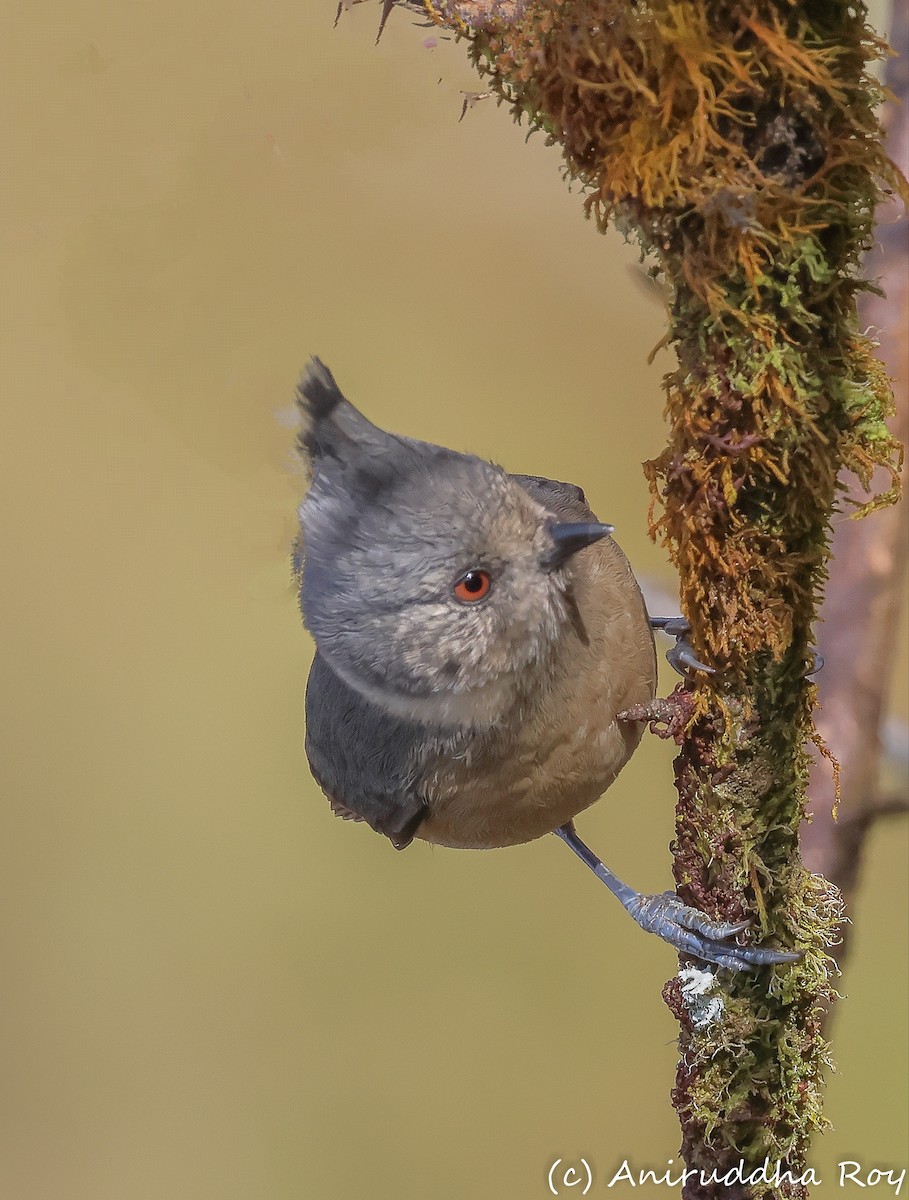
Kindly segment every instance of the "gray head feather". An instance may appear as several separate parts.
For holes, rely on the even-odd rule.
[[[305,622],[332,667],[352,686],[390,712],[441,724],[491,724],[531,686],[538,670],[545,669],[559,637],[572,620],[567,577],[541,566],[552,549],[551,513],[501,468],[469,455],[386,433],[366,420],[343,396],[329,370],[315,358],[301,381],[298,399],[306,423],[298,447],[312,467],[312,483],[300,509],[302,560],[299,597]],[[478,603],[462,603],[453,592],[454,583],[466,572],[480,568],[493,578],[489,594]]]

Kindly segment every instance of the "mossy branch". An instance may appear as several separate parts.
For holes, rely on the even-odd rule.
[[[868,288],[860,267],[881,195],[906,186],[883,150],[876,111],[882,92],[866,68],[886,47],[867,27],[864,4],[832,0],[757,0],[747,5],[721,0],[406,0],[407,6],[456,31],[493,94],[563,150],[567,172],[585,185],[587,214],[636,238],[668,291],[676,369],[665,378],[670,436],[666,449],[645,467],[653,495],[652,529],[675,563],[696,653],[718,671],[692,684],[691,713],[675,765],[678,805],[673,867],[681,897],[724,920],[752,916],[761,936],[806,951],[798,964],[715,981],[722,1003],[706,1023],[686,975],[668,985],[665,997],[681,1023],[679,1066],[674,1094],[687,1166],[721,1175],[744,1159],[745,1173],[779,1163],[783,1181],[725,1186],[690,1180],[688,1197],[802,1196],[809,1138],[822,1127],[821,1092],[827,1053],[820,1018],[834,997],[829,947],[836,937],[841,905],[834,887],[805,869],[798,854],[816,689],[806,678],[827,559],[831,517],[843,501],[842,471],[852,472],[866,489],[879,468],[889,481],[858,512],[891,502],[898,494],[902,451],[885,424],[893,405],[888,379],[856,317],[856,295]]]

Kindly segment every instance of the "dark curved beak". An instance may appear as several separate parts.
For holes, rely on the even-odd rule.
[[[560,567],[575,553],[614,532],[612,525],[595,522],[585,523],[554,523],[549,526],[549,531],[553,541],[553,548],[541,559],[541,565],[545,571],[550,572]]]

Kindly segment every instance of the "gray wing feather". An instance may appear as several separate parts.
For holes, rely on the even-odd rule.
[[[397,848],[404,848],[411,840],[427,809],[415,782],[417,758],[425,740],[425,730],[418,724],[385,714],[344,682],[317,651],[310,673],[306,693],[306,751],[313,775],[339,815],[367,822],[374,830],[387,836]]]

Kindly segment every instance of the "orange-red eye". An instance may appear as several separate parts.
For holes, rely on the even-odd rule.
[[[474,603],[488,596],[492,583],[491,575],[487,571],[480,569],[472,569],[459,578],[453,586],[453,593],[458,600],[465,603]]]

